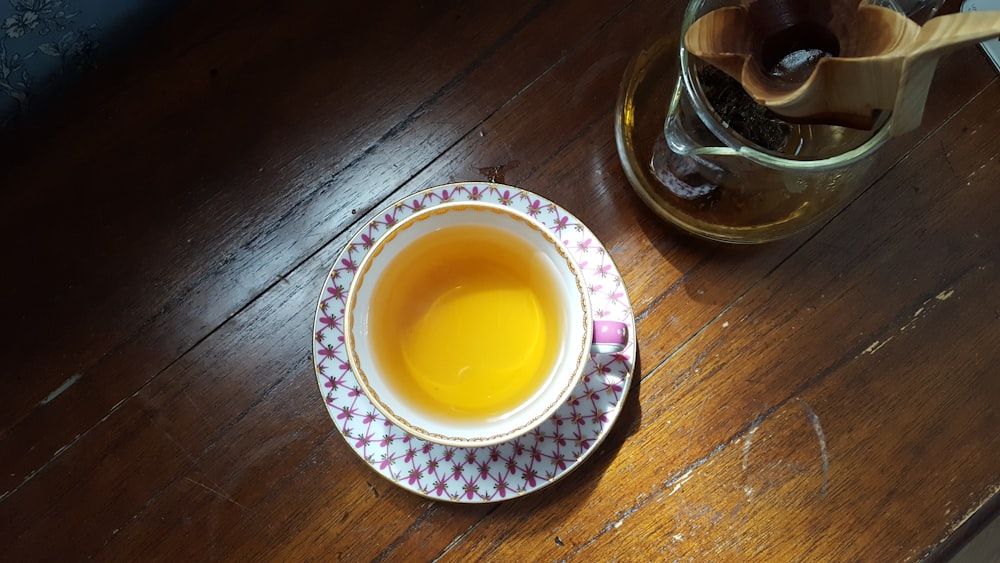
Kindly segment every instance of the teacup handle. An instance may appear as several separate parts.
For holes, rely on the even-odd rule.
[[[599,353],[613,353],[621,350],[627,345],[629,337],[628,331],[628,327],[624,322],[605,320],[598,320],[593,322],[593,338],[591,347],[592,351]]]

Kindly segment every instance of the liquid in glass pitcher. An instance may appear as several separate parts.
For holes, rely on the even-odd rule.
[[[688,53],[681,42],[691,24],[704,14],[721,7],[739,5],[739,0],[693,0],[686,9],[679,36],[670,34],[641,53],[628,69],[619,97],[616,128],[619,151],[626,174],[640,196],[657,214],[688,231],[705,238],[734,243],[760,243],[792,236],[822,222],[844,207],[871,179],[867,174],[878,150],[888,139],[891,114],[883,111],[871,129],[856,129],[839,126],[789,123],[754,103],[737,81]]]

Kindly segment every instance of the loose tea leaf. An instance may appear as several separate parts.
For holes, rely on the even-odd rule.
[[[790,131],[790,126],[765,107],[755,102],[745,91],[739,82],[713,66],[706,66],[698,74],[705,96],[721,119],[733,130],[748,140],[769,150],[778,151],[783,147]]]

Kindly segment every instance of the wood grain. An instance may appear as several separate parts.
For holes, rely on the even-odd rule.
[[[182,7],[96,83],[82,85],[78,106],[56,110],[8,152],[0,172],[0,223],[13,265],[0,283],[10,330],[2,345],[11,363],[0,380],[0,542],[12,560],[262,560],[609,560],[620,558],[679,560],[916,560],[945,554],[1000,494],[1000,390],[997,191],[1000,84],[983,54],[970,49],[942,58],[921,129],[891,142],[873,165],[871,185],[837,217],[803,237],[759,248],[723,247],[693,239],[664,224],[635,197],[619,166],[612,132],[615,95],[627,62],[645,43],[678,26],[681,7],[639,1],[339,6],[315,2]],[[383,203],[446,181],[494,178],[538,192],[572,211],[600,237],[622,272],[636,314],[640,359],[622,417],[594,455],[570,476],[532,495],[498,504],[465,506],[431,501],[394,487],[359,459],[332,424],[317,393],[310,352],[313,311],[322,281],[346,241]]]
[[[14,249],[14,261],[27,262],[34,256],[60,256],[59,260],[43,261],[34,279],[6,278],[4,296],[42,295],[56,307],[83,304],[60,321],[60,331],[72,335],[73,341],[61,338],[58,358],[45,352],[51,345],[31,336],[45,332],[49,314],[22,314],[26,329],[15,334],[10,347],[44,363],[14,369],[1,391],[11,400],[1,419],[13,438],[9,455],[24,465],[0,476],[7,489],[73,436],[51,421],[63,416],[94,422],[248,302],[279,281],[281,275],[325,243],[328,232],[340,232],[477,123],[545,69],[563,41],[575,35],[567,29],[562,37],[548,33],[552,21],[565,19],[560,11],[545,12],[536,19],[534,12],[471,13],[423,14],[442,29],[426,31],[424,50],[435,47],[433,56],[414,49],[413,57],[440,60],[437,83],[425,76],[419,89],[398,74],[417,60],[384,71],[407,86],[371,101],[390,115],[353,114],[354,124],[339,117],[353,102],[328,101],[332,131],[322,121],[308,120],[309,130],[293,135],[295,125],[278,120],[298,145],[268,144],[262,122],[245,119],[259,106],[288,112],[293,106],[275,98],[284,82],[277,82],[267,90],[254,89],[260,64],[248,55],[279,57],[276,52],[242,49],[264,32],[253,26],[230,30],[238,38],[218,37],[219,44],[246,54],[239,71],[220,67],[219,76],[236,74],[227,94],[183,99],[179,115],[171,115],[170,100],[158,104],[155,91],[206,65],[200,50],[177,62],[168,77],[149,76],[146,92],[124,94],[134,109],[121,123],[131,131],[135,121],[154,120],[144,135],[157,142],[137,150],[133,165],[106,167],[102,139],[86,141],[96,153],[65,151],[76,158],[39,179],[42,162],[26,162],[9,185],[35,187],[17,191],[4,222],[5,234],[31,241]],[[515,60],[537,61],[511,70],[503,88],[492,88],[494,67],[484,65],[461,37],[440,44],[436,37],[450,30],[456,17],[490,20],[490,33],[475,34],[487,53],[505,46]],[[309,100],[323,94],[337,63],[320,58],[303,64],[319,83],[304,82],[296,95]],[[348,100],[365,92],[368,73],[359,71],[340,94]],[[81,375],[61,403],[43,402],[50,392],[77,375]],[[285,16],[290,30],[306,19],[318,26],[323,20],[303,9]],[[346,142],[354,129],[366,131],[362,137],[331,155],[327,145]],[[513,41],[530,21],[541,41]],[[87,139],[101,125],[87,122],[71,133]],[[368,41],[358,40],[356,50],[337,53],[344,59],[358,58]],[[165,164],[159,143],[181,148]],[[264,13],[254,25],[271,30],[274,14]],[[55,206],[47,205],[46,193],[69,191]],[[390,29],[372,28],[372,43],[382,34],[403,40]],[[75,190],[73,177],[88,177],[87,190]],[[207,137],[180,130],[193,121]],[[212,79],[206,70],[197,87],[210,90]],[[90,307],[89,293],[102,293],[103,302]],[[465,125],[454,130],[439,126],[442,119]],[[36,372],[37,387],[18,384]],[[147,117],[147,104],[167,115]],[[580,18],[600,17],[600,11],[578,12]],[[87,276],[66,278],[65,273],[86,270]],[[326,36],[316,31],[304,37],[320,41]],[[256,92],[258,99],[245,100],[240,92]],[[104,256],[108,245],[115,245],[117,256]],[[549,55],[522,51],[527,44]],[[204,146],[216,147],[213,157],[204,154]],[[114,377],[118,384],[110,387],[100,381]],[[235,205],[248,205],[246,211],[232,212]],[[38,425],[53,430],[39,436]],[[104,310],[121,316],[107,319]],[[249,142],[261,147],[256,155]],[[413,145],[418,153],[401,149]]]

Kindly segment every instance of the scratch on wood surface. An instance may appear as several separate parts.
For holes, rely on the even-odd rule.
[[[825,495],[828,489],[829,483],[829,459],[827,446],[824,433],[820,424],[819,417],[804,399],[798,398],[807,417],[811,423],[819,441],[823,475],[823,481],[820,492],[821,495]]]
[[[890,336],[889,338],[883,341],[876,340],[865,349],[861,354],[873,354],[875,353],[889,342],[894,338]]]
[[[184,454],[189,461],[197,467],[198,465],[198,461],[186,447],[179,441],[165,428],[158,423],[157,422],[154,416],[150,415],[149,413],[145,413],[147,420],[167,438],[171,442]]]
[[[1000,482],[991,486],[982,497],[960,517],[953,521],[949,526],[947,537],[951,535],[964,525],[986,505],[988,501],[1000,493]]]
[[[69,378],[47,396],[39,402],[40,407],[46,405],[58,397],[83,377],[81,373],[77,373]]]
[[[640,510],[650,502],[660,502],[679,490],[680,486],[693,476],[694,471],[714,458],[732,444],[737,436],[732,436],[731,438],[720,443],[709,453],[689,465],[683,470],[678,470],[663,482],[662,487],[642,496],[640,500],[627,510],[619,514],[621,522]],[[609,523],[589,540],[584,541],[576,546],[571,555],[577,555],[581,553],[605,534],[614,529],[614,525]],[[681,514],[676,510],[674,516],[676,520],[681,521]],[[661,493],[669,488],[670,492],[664,495]],[[681,506],[684,500],[680,500]],[[705,507],[706,512],[709,507]]]
[[[185,476],[186,480],[226,500],[244,510],[246,511],[247,507],[238,502],[228,495],[195,480]]]
[[[672,489],[667,496],[671,496],[679,490],[686,481],[688,481],[691,477],[695,468],[692,468],[680,476],[674,481],[674,485]]]
[[[614,529],[615,530],[621,528],[625,520],[635,514],[646,503],[638,502],[635,505],[621,513],[620,514],[620,519],[612,523],[607,524],[595,538],[581,546],[581,549],[593,541],[597,537]]]
[[[199,417],[203,420],[208,420],[205,414],[202,410],[187,392],[186,388],[182,391],[185,398],[192,406],[198,413]]]
[[[955,289],[948,289],[940,292],[933,297],[927,298],[916,311],[914,311],[907,321],[897,329],[901,333],[912,330],[918,326],[918,322],[932,310],[936,304],[935,302],[941,302],[949,300],[955,293]],[[876,340],[869,345],[861,354],[873,354],[887,344],[893,337],[891,336],[884,341]]]
[[[919,558],[921,561],[929,559],[933,553],[939,549],[963,526],[987,504],[990,500],[1000,493],[1000,483],[996,483],[989,488],[984,495],[967,510],[963,515],[952,521],[948,524],[947,533],[943,535],[936,545],[924,552]],[[950,510],[944,514],[949,515]]]
[[[38,474],[43,471],[61,455],[68,450],[93,429],[104,423],[107,419],[114,415],[119,409],[123,405],[137,395],[142,390],[136,390],[132,395],[125,397],[120,400],[95,424],[88,429],[76,435],[67,443],[54,452],[50,459],[26,475],[18,485],[0,494],[0,502],[16,492],[23,486],[34,478]]]
[[[742,456],[742,468],[744,471],[748,469],[748,464],[750,448],[755,434],[758,430],[764,418],[764,414],[761,414],[754,422],[747,433],[746,440],[743,445]]]
[[[695,430],[700,424],[704,417],[704,409],[710,397],[710,393],[706,393],[698,408],[695,418],[695,422],[691,430],[689,431],[688,442],[684,450],[685,454],[690,451],[694,441],[695,435]],[[704,355],[697,359],[694,365],[696,365],[703,359]],[[698,368],[695,368],[695,373],[698,373]]]

